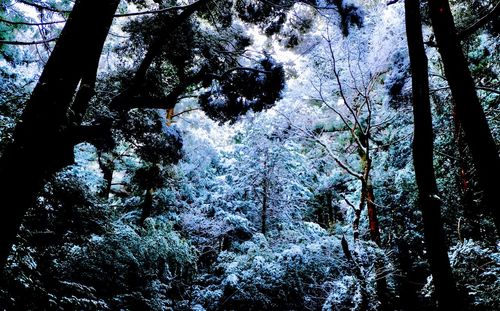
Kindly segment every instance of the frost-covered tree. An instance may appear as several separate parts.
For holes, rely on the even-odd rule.
[[[0,305],[7,310],[73,309],[84,310],[433,310],[443,306],[443,272],[451,270],[464,308],[494,309],[499,285],[496,281],[498,244],[474,161],[465,139],[432,30],[432,22],[423,13],[421,42],[429,61],[429,74],[415,68],[406,36],[403,1],[381,1],[127,0],[118,2],[110,28],[92,67],[77,62],[62,71],[72,73],[76,67],[85,69],[59,116],[65,122],[58,133],[69,143],[57,150],[47,150],[59,140],[38,142],[31,158],[36,160],[26,171],[52,152],[66,150],[67,164],[44,171],[38,189],[32,188],[34,202],[25,215],[1,276]],[[62,41],[68,17],[86,1],[13,0],[0,3],[0,152],[3,156],[16,142],[16,129],[39,78]],[[493,0],[450,1],[462,48],[494,141],[498,139],[498,35],[495,14],[498,6]],[[412,158],[422,156],[414,129],[420,124],[412,115],[412,80],[428,78],[427,129],[434,130],[434,150],[427,148],[427,167],[435,168],[435,180],[423,184],[438,188],[443,230],[449,240],[450,249],[436,234],[440,226],[429,229],[429,215],[421,211],[422,170],[414,169]],[[439,245],[439,257],[446,260],[440,275],[424,240]],[[422,13],[430,7],[421,2]],[[44,112],[45,102],[36,109]]]

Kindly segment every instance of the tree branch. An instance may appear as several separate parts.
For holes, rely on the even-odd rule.
[[[154,59],[160,54],[163,47],[165,43],[168,39],[171,32],[180,25],[199,9],[200,9],[211,0],[199,0],[185,7],[185,9],[178,15],[174,16],[170,22],[171,27],[168,29],[168,33],[164,33],[157,36],[149,47],[134,77],[133,88],[137,88],[140,87],[145,78],[147,71],[151,65]]]
[[[498,1],[494,8],[488,13],[479,19],[474,23],[465,29],[459,32],[458,35],[458,39],[460,40],[464,40],[482,27],[484,26],[499,15],[500,11],[500,1]]]
[[[118,110],[128,110],[136,108],[141,109],[167,109],[175,107],[176,101],[169,100],[168,96],[163,97],[145,96],[135,96],[127,97],[123,96],[118,96],[116,100],[112,101],[111,105],[111,109]]]
[[[139,12],[126,13],[120,14],[115,14],[114,16],[115,18],[128,17],[146,15],[155,14],[159,14],[168,12],[188,9],[193,6],[197,4],[197,2],[186,5],[180,6],[175,6],[157,10],[151,10]],[[26,5],[34,7],[40,10],[45,10],[57,13],[69,13],[72,11],[57,9],[42,5],[23,0],[17,0],[17,1]],[[25,23],[21,24],[28,25],[36,25],[38,24]],[[65,22],[63,21],[59,21],[57,22],[52,22],[54,23]]]
[[[57,9],[42,5],[34,3],[29,1],[21,0],[17,0],[17,2],[30,6],[34,7],[40,10],[44,10],[53,12],[58,13],[70,13],[71,11]]]
[[[172,115],[172,118],[180,116],[180,115],[194,111],[201,110],[200,108],[189,108],[191,109],[187,109],[176,114]]]
[[[154,14],[166,13],[166,12],[182,10],[186,9],[195,4],[195,3],[191,4],[190,4],[182,6],[175,6],[157,10],[153,10],[138,12],[129,13],[117,14],[114,15],[115,18],[136,16]]]
[[[484,86],[475,86],[476,91],[477,90],[480,90],[497,94],[500,94],[500,90],[499,90],[492,88]],[[443,86],[445,87],[441,87],[429,90],[432,92],[435,92],[443,90],[448,90],[451,88],[448,86]]]
[[[326,143],[325,143],[317,136],[315,134],[305,130],[293,124],[289,117],[284,114],[280,113],[283,117],[287,119],[291,127],[301,132],[305,135],[305,138],[320,145],[334,161],[338,165],[349,174],[354,177],[360,180],[363,180],[363,176],[352,169],[348,165],[343,163],[334,153],[329,147]]]
[[[60,23],[64,23],[67,22],[62,20],[58,21],[42,22],[34,22],[16,21],[12,21],[1,18],[0,17],[0,22],[7,24],[14,25],[19,25],[36,26],[40,26],[51,25]]]
[[[218,80],[222,80],[228,76],[231,73],[235,71],[253,71],[253,72],[266,74],[271,73],[271,71],[261,70],[256,68],[248,67],[235,67],[227,70],[221,74],[219,75],[210,73],[206,75],[209,77]]]
[[[59,38],[57,37],[51,39],[36,41],[31,41],[27,42],[23,41],[16,41],[0,40],[0,44],[11,45],[20,45],[18,46],[32,45],[43,44],[55,41]]]

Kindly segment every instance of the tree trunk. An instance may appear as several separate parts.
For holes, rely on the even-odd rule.
[[[368,310],[368,297],[366,287],[367,289],[366,283],[366,279],[361,270],[360,267],[355,260],[353,256],[351,251],[350,251],[348,243],[344,236],[343,236],[341,240],[341,244],[343,252],[350,264],[352,270],[360,285],[361,289],[361,301],[359,309],[363,311]]]
[[[459,166],[458,171],[458,181],[459,187],[458,191],[461,196],[460,202],[462,211],[466,221],[466,237],[475,240],[481,240],[480,221],[480,209],[474,198],[474,189],[472,181],[471,183],[470,164],[468,157],[467,147],[464,142],[461,124],[454,112],[455,130],[454,132],[456,145],[458,149],[459,158],[458,162]]]
[[[361,201],[359,207],[360,208],[355,208],[354,205],[350,205],[354,210],[355,217],[353,223],[353,235],[354,241],[357,241],[358,240],[360,235],[359,228],[360,221],[362,208],[364,204],[364,196],[361,196]],[[347,199],[346,202],[348,202]]]
[[[373,188],[369,175],[367,181],[365,185],[365,191],[367,210],[368,210],[369,226],[371,240],[376,243],[380,247],[381,245],[381,241],[379,225],[377,213],[376,206],[374,202],[375,198],[374,195]]]
[[[142,212],[139,225],[143,226],[145,219],[151,216],[152,211],[153,199],[154,188],[151,188],[146,191],[144,200],[142,206]]]
[[[500,187],[500,160],[495,142],[492,136],[484,113],[476,93],[474,83],[456,31],[448,0],[429,0],[429,7],[430,16],[438,48],[443,62],[445,75],[448,81],[456,107],[457,114],[463,128],[465,139],[470,149],[474,164],[478,172],[479,182],[484,194],[485,205],[491,210],[498,233],[500,235],[500,205],[494,196]]]
[[[376,243],[378,247],[381,247],[381,240],[378,219],[376,211],[376,207],[374,202],[375,196],[374,198],[373,187],[369,175],[365,177],[367,180],[364,186],[365,187],[366,203],[368,212],[369,224],[370,236],[372,241]],[[376,259],[375,265],[376,271],[376,285],[377,295],[381,303],[380,310],[393,310],[390,301],[387,283],[387,279],[385,273],[385,266],[382,260]]]
[[[261,216],[261,233],[266,236],[267,228],[267,218],[268,198],[268,183],[267,176],[265,176],[263,182],[263,187],[262,185],[263,191],[262,205]]]
[[[379,225],[376,209],[374,193],[370,175],[371,169],[371,161],[369,149],[369,142],[367,138],[362,140],[363,146],[366,150],[360,150],[361,162],[363,169],[362,186],[361,193],[360,206],[359,210],[362,211],[366,203],[368,215],[370,238],[379,247],[381,247],[381,241]],[[376,286],[377,296],[381,304],[380,309],[384,311],[393,309],[390,302],[388,290],[387,281],[385,274],[385,265],[380,259],[376,259],[375,265],[376,273]]]
[[[329,229],[333,228],[335,224],[336,221],[334,211],[332,200],[333,200],[332,195],[333,194],[329,191],[328,191],[325,196],[326,196],[326,201],[325,203],[327,207],[328,221],[327,225]]]
[[[103,198],[108,199],[111,191],[113,174],[114,170],[114,165],[113,160],[105,159],[103,159],[103,151],[98,150],[98,161],[99,167],[103,173],[103,177],[105,182],[105,184],[104,188],[101,193]]]
[[[413,155],[416,179],[419,192],[419,206],[422,211],[422,216],[424,224],[424,235],[430,267],[436,291],[436,295],[440,310],[458,310],[460,305],[456,289],[456,285],[452,273],[447,252],[448,248],[446,242],[440,211],[441,206],[433,167],[433,135],[431,110],[429,94],[428,65],[423,43],[420,12],[420,3],[416,0],[405,0],[406,28],[412,75],[412,85],[414,113],[414,128]]]
[[[0,271],[4,266],[25,213],[32,204],[45,179],[49,177],[62,168],[72,163],[74,140],[71,136],[72,126],[68,117],[70,107],[78,85],[88,68],[93,68],[101,53],[103,45],[113,19],[119,0],[78,0],[75,5],[37,84],[15,129],[13,143],[7,147],[0,161],[0,195],[3,199],[3,215],[0,219],[1,238],[0,243]],[[86,110],[79,107],[80,111]]]

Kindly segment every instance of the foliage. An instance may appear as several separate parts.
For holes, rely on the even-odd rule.
[[[410,100],[411,82],[401,1],[388,6],[380,1],[268,1],[240,0],[208,1],[202,8],[179,22],[178,18],[192,1],[123,0],[117,14],[139,11],[160,11],[141,15],[115,18],[101,56],[95,91],[80,125],[98,132],[75,143],[73,163],[45,181],[34,205],[26,215],[0,283],[0,307],[9,310],[380,310],[379,283],[383,278],[392,308],[404,309],[408,287],[415,296],[415,308],[435,311],[434,290],[423,242],[423,229],[412,160],[413,121]],[[435,150],[434,164],[443,207],[443,219],[449,243],[450,260],[461,294],[468,299],[469,309],[498,310],[500,259],[497,233],[484,205],[476,171],[454,112],[453,103],[429,27],[423,23],[429,61]],[[0,154],[11,139],[26,103],[54,43],[42,45],[0,45]],[[65,19],[74,1],[29,1],[39,8],[16,1],[0,2],[0,40],[32,41],[59,35],[64,23],[50,23]],[[493,136],[498,141],[498,32],[493,22],[462,41]],[[475,20],[477,10],[492,9],[493,1],[451,1],[460,30]],[[363,180],[373,187],[371,199],[378,215],[381,242],[371,241],[369,215],[363,201]],[[156,45],[160,47],[142,75],[138,69]],[[48,23],[42,27],[2,22]]]

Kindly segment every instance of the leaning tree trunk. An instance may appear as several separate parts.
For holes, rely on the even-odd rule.
[[[448,0],[429,0],[429,6],[430,16],[437,44],[444,66],[444,70],[456,107],[457,114],[463,128],[465,139],[470,149],[474,164],[478,172],[479,182],[484,194],[485,205],[490,209],[493,215],[498,234],[500,234],[500,205],[495,195],[500,187],[500,160],[495,142],[493,138],[486,118],[475,90],[475,86],[465,57],[463,53],[455,27]]]
[[[0,271],[4,266],[25,213],[33,203],[37,193],[41,189],[44,180],[73,161],[73,149],[75,141],[72,135],[75,125],[70,110],[74,95],[81,80],[87,73],[89,68],[94,68],[101,55],[103,45],[110,28],[119,0],[77,0],[75,5],[36,86],[16,127],[12,143],[7,147],[0,161],[0,196],[3,201],[0,222],[1,237],[0,242]],[[86,108],[79,102],[78,113],[82,114]]]
[[[417,184],[419,193],[419,206],[421,210],[424,224],[424,235],[430,267],[435,287],[439,310],[458,310],[460,305],[455,283],[449,261],[446,240],[440,213],[441,204],[439,199],[433,164],[433,134],[431,108],[429,95],[428,66],[422,35],[420,8],[420,2],[416,0],[405,0],[406,28],[412,75],[412,82],[414,121],[413,157]]]

